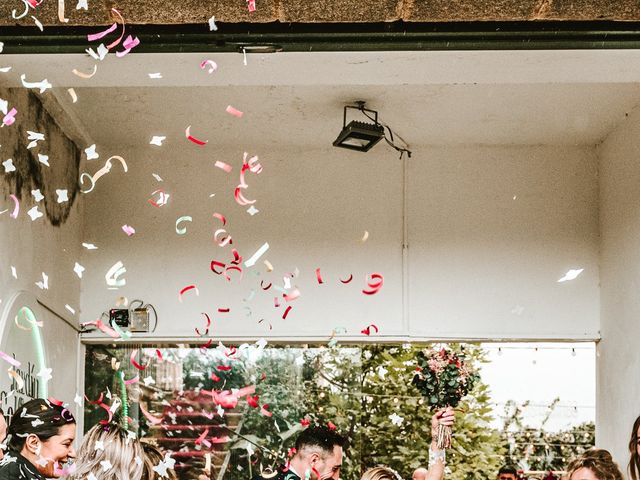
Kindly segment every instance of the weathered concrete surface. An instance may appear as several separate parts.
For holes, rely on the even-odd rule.
[[[301,22],[305,23],[326,22],[384,22],[400,20],[419,22],[536,20],[605,20],[640,21],[640,3],[636,0],[406,0],[336,0],[314,1],[286,0],[256,0],[256,11],[249,12],[246,0],[184,0],[179,2],[168,0],[88,0],[89,11],[76,9],[77,0],[65,0],[64,16],[70,21],[63,24],[59,19],[58,0],[45,0],[22,19],[16,21],[12,16],[12,10],[16,9],[18,17],[24,10],[24,3],[20,0],[0,0],[0,25],[33,25],[32,14],[45,25],[103,25],[112,23],[116,18],[110,9],[115,8],[121,12],[128,23],[143,24],[202,24],[206,29],[206,22],[213,14],[220,22]]]

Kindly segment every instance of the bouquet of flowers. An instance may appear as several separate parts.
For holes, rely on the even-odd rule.
[[[450,407],[457,407],[462,398],[470,392],[475,384],[479,379],[479,375],[469,366],[465,362],[465,353],[456,353],[448,348],[429,348],[418,352],[416,373],[412,382],[424,396],[432,410]],[[451,427],[440,425],[437,434],[437,442],[438,448],[449,448],[451,444]]]

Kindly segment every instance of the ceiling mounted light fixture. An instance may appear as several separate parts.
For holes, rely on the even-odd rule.
[[[354,150],[365,152],[369,150],[384,137],[384,127],[378,121],[378,112],[364,108],[365,102],[358,101],[356,106],[344,106],[343,129],[333,143],[334,146]],[[347,109],[353,109],[361,111],[365,116],[373,121],[373,123],[352,120],[347,126]],[[374,114],[373,118],[366,114],[368,113]]]

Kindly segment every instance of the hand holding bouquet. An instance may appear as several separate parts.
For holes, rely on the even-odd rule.
[[[449,407],[456,408],[461,399],[471,391],[479,376],[465,362],[465,357],[463,353],[458,354],[447,348],[432,348],[419,351],[417,357],[418,368],[412,382],[425,397],[432,410],[443,409]],[[437,427],[437,448],[449,448],[451,444],[451,426],[441,423]]]

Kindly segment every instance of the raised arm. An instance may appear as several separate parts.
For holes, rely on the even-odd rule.
[[[427,476],[427,480],[442,480],[444,477],[444,473],[446,461],[446,457],[445,450],[438,450],[436,441],[439,425],[447,425],[453,427],[455,419],[453,408],[449,407],[436,411],[431,420],[432,432],[432,439],[429,456],[429,468]]]

